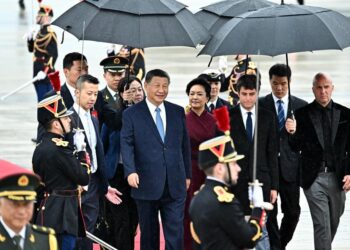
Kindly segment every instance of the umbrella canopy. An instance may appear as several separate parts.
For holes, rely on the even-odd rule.
[[[138,48],[169,46],[188,46],[193,47],[207,40],[208,34],[206,29],[197,21],[192,13],[183,5],[172,0],[132,0],[128,1],[116,0],[110,0],[94,1],[90,0],[80,2],[68,10],[55,20],[52,24],[62,28],[75,36],[80,40],[86,40],[120,44],[124,44]],[[126,12],[130,7],[128,2],[133,2],[135,7],[139,4],[144,7],[145,13],[132,13]],[[133,11],[139,12],[142,9],[133,7]],[[150,3],[147,8],[145,4]],[[154,9],[158,6],[161,9]],[[160,13],[162,9],[165,13]],[[117,10],[112,9],[114,6]],[[84,27],[85,22],[85,31]]]
[[[224,25],[206,44],[199,54],[206,54],[214,56],[237,54],[255,54],[275,56],[281,54],[287,53],[309,51],[333,49],[343,49],[350,46],[350,19],[337,12],[327,9],[316,7],[296,5],[279,5],[277,6],[269,7],[246,13],[234,18]]]
[[[227,0],[215,3],[202,8],[202,10],[196,13],[195,17],[209,30],[210,34],[215,34],[217,30],[223,26],[227,22],[234,17],[249,11],[254,11],[261,8],[277,5],[276,3],[271,2],[264,0]]]

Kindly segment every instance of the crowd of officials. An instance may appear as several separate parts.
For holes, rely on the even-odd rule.
[[[33,169],[35,174],[14,167],[0,176],[0,249],[93,249],[92,241],[86,237],[86,230],[118,249],[133,250],[137,226],[141,230],[140,245],[142,250],[159,250],[160,214],[166,249],[180,250],[203,249],[285,249],[292,238],[300,216],[300,186],[304,191],[313,220],[315,249],[330,250],[345,204],[345,194],[350,188],[349,148],[350,144],[350,110],[331,100],[334,87],[330,74],[317,73],[310,84],[315,98],[310,104],[300,98],[288,94],[292,73],[288,65],[275,63],[268,71],[272,93],[259,98],[261,73],[250,58],[239,60],[228,76],[215,69],[208,69],[187,84],[185,92],[189,103],[185,108],[166,101],[171,81],[169,74],[161,69],[155,69],[145,72],[144,50],[125,46],[119,51],[108,51],[108,56],[100,62],[104,72],[102,77],[89,75],[87,57],[77,52],[68,53],[63,60],[65,83],[61,85],[59,74],[53,69],[58,54],[56,36],[48,24],[53,14],[51,7],[41,6],[36,20],[42,27],[36,37],[28,37],[28,49],[34,53],[34,76],[42,70],[48,77],[34,83],[38,98],[38,128],[37,145],[33,155]],[[280,225],[277,220],[279,195],[283,216]],[[221,90],[229,90],[229,101],[218,97]],[[99,78],[104,78],[107,87],[99,91]],[[10,213],[22,214],[21,221]],[[262,185],[252,180],[254,174]]]

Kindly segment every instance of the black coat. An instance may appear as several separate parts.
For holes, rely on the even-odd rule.
[[[59,145],[52,140],[61,140],[64,138],[59,135],[47,132],[44,136],[41,143],[38,144],[34,152],[32,160],[34,172],[40,175],[42,181],[45,185],[45,192],[51,194],[41,201],[39,213],[36,220],[37,224],[54,228],[57,233],[68,233],[76,236],[85,235],[85,231],[80,210],[78,195],[57,195],[52,193],[58,190],[77,190],[78,185],[87,185],[89,181],[88,169],[80,163],[76,155],[73,154],[74,148],[70,145]]]
[[[240,203],[233,194],[226,192],[233,197],[231,201],[222,202],[218,201],[219,195],[215,192],[214,188],[221,188],[221,190],[229,190],[223,183],[213,180],[207,179],[204,186],[192,200],[189,210],[190,215],[196,235],[201,242],[201,249],[206,250],[233,250],[245,248],[253,248],[259,238],[257,234],[261,230],[259,225],[251,219],[250,222],[246,222]],[[260,209],[254,209],[254,212],[262,214]]]
[[[292,151],[288,141],[288,133],[284,126],[282,130],[279,130],[278,115],[276,111],[274,100],[271,93],[259,99],[259,103],[260,107],[264,108],[270,111],[274,114],[275,118],[275,126],[277,137],[278,138],[276,142],[278,147],[279,159],[279,171],[281,176],[285,181],[290,182],[294,182],[299,181],[299,153]],[[296,110],[302,107],[307,105],[307,102],[301,99],[291,95],[290,103],[291,101],[293,110]],[[287,117],[290,117],[291,113],[290,104],[287,113]]]
[[[289,141],[294,151],[301,151],[301,185],[304,189],[308,189],[312,184],[316,178],[320,169],[323,154],[324,144],[321,116],[317,112],[315,106],[318,105],[315,101],[296,111],[295,117],[297,122],[297,128],[294,135],[289,136]],[[350,175],[350,161],[349,157],[350,143],[350,110],[347,108],[336,103],[333,103],[332,108],[331,140],[332,142],[331,149],[334,156],[334,166],[338,180],[339,189],[342,189],[343,184],[342,180],[345,175]]]
[[[269,111],[259,107],[258,118],[258,130],[257,163],[257,169],[256,176],[259,181],[263,183],[264,200],[270,202],[270,193],[271,189],[278,190],[279,176],[277,158],[277,144],[276,146],[277,137],[275,127],[270,125],[275,123],[275,119],[273,114]],[[248,182],[252,181],[253,169],[254,139],[250,141],[247,136],[240,108],[240,104],[229,111],[230,115],[230,123],[231,127],[230,134],[232,138],[238,154],[245,155],[244,159],[237,161],[241,168],[237,185],[235,186],[233,190],[243,207],[246,214],[250,214],[250,203],[248,199]]]
[[[58,250],[57,242],[54,230],[49,228],[28,224],[26,226],[26,230],[24,246],[24,250]],[[17,250],[18,248],[14,244],[8,233],[0,221],[0,249],[7,250]]]
[[[93,116],[91,116],[94,127],[96,134],[97,144],[95,148],[96,152],[97,162],[98,166],[97,170],[95,174],[98,177],[99,181],[99,193],[102,197],[103,196],[107,193],[108,189],[108,181],[106,175],[104,152],[103,145],[101,140],[99,131],[98,127],[98,123],[97,119]],[[79,127],[82,128],[82,123],[79,117],[74,108],[69,109],[74,112],[71,116],[71,123],[72,129],[77,128],[78,122],[79,120]],[[84,130],[86,149],[90,157],[92,163],[92,161],[93,161],[91,148],[87,139],[87,136]],[[67,136],[72,143],[73,140],[73,134],[72,132]]]

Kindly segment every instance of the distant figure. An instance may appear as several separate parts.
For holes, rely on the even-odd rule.
[[[34,39],[33,33],[28,34],[27,39],[27,44],[29,52],[34,52],[33,63],[33,78],[37,75],[40,70],[47,74],[55,71],[54,67],[56,60],[58,56],[57,39],[56,33],[55,33],[50,25],[53,15],[53,11],[51,7],[46,5],[41,5],[36,18],[36,22],[40,25],[40,29],[38,33]],[[38,102],[44,99],[44,95],[52,89],[52,86],[47,76],[45,79],[34,82],[34,85],[36,90]]]

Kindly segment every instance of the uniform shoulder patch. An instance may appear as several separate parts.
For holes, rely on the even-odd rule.
[[[54,31],[52,27],[53,26],[48,26],[47,29],[47,31],[53,33]]]
[[[68,141],[65,141],[61,138],[52,138],[52,140],[56,145],[57,146],[68,147],[69,143]]]
[[[31,227],[33,230],[34,231],[44,234],[48,234],[55,235],[55,230],[51,228],[41,226],[35,225],[31,225]]]
[[[219,202],[224,202],[229,203],[233,201],[234,195],[226,190],[221,186],[215,186],[214,189],[213,189],[217,196]]]

